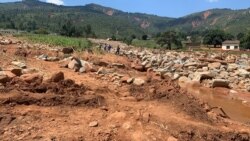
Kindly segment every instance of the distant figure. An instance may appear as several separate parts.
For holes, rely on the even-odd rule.
[[[118,44],[116,51],[115,55],[116,54],[118,54],[119,56],[120,52],[120,46]]]
[[[108,52],[111,52],[112,46],[110,45],[108,45]]]
[[[107,44],[105,44],[104,47],[104,51],[107,51]]]
[[[101,43],[99,46],[99,50],[101,50],[103,45]]]

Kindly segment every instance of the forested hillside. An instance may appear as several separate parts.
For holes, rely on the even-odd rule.
[[[0,28],[15,29],[43,33],[56,33],[68,36],[77,36],[94,37],[105,38],[109,37],[122,38],[134,36],[141,38],[144,34],[151,35],[156,35],[157,33],[169,30],[174,30],[190,34],[201,34],[212,29],[220,29],[235,35],[241,32],[246,32],[250,30],[250,9],[241,10],[219,9],[214,9],[188,15],[184,17],[178,18],[159,17],[159,16],[137,13],[130,13],[94,4],[89,4],[85,6],[60,6],[43,2],[36,0],[24,0],[20,2],[4,3],[0,4]]]

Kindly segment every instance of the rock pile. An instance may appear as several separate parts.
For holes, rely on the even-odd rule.
[[[74,70],[76,72],[84,73],[89,72],[95,72],[96,70],[94,68],[92,63],[73,57],[69,57],[71,58],[67,58],[61,61],[62,65],[60,66],[64,67]]]
[[[132,50],[125,52],[126,56],[133,57],[135,61],[131,67],[139,71],[144,71],[149,68],[153,68],[155,72],[156,72],[162,75],[170,77],[174,80],[178,80],[179,78],[184,79],[183,77],[186,77],[185,80],[196,81],[202,83],[206,86],[211,87],[224,87],[236,89],[242,89],[250,91],[250,75],[249,58],[247,54],[243,54],[239,56],[234,55],[230,54],[213,53],[191,52],[180,52],[170,51],[166,53],[160,54],[155,54],[150,51],[144,50],[145,51]],[[135,59],[138,57],[139,61]]]

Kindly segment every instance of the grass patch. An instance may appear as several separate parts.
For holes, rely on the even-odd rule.
[[[132,41],[132,45],[138,47],[154,48],[160,48],[160,47],[156,42],[155,40],[141,40],[135,39]]]
[[[67,37],[56,35],[49,35],[31,34],[24,34],[20,35],[17,35],[17,37],[25,39],[34,43],[39,43],[46,44],[54,46],[68,47],[72,47],[77,50],[80,51],[90,48],[92,45],[92,43],[88,40],[84,38],[75,38]]]

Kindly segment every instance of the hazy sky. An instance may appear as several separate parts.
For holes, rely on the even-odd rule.
[[[161,16],[174,17],[178,17],[187,15],[191,13],[202,11],[213,8],[222,8],[241,9],[250,8],[250,0],[40,0],[61,5],[70,5],[68,6],[77,5],[84,5],[90,3],[94,3],[114,8],[128,12],[138,12],[158,15]],[[0,2],[10,2],[17,1],[19,0],[0,0]]]

